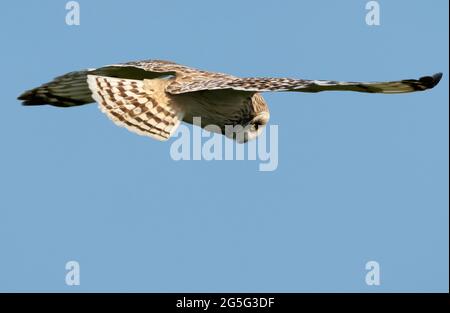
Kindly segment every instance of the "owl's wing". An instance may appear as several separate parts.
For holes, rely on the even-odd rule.
[[[175,131],[183,117],[183,111],[165,95],[165,92],[159,88],[153,88],[151,84],[156,84],[163,80],[134,80],[128,79],[107,77],[94,75],[88,75],[88,84],[91,91],[93,99],[99,104],[99,108],[117,125],[125,128],[140,135],[148,136],[161,141],[167,140]]]
[[[121,63],[108,65],[97,68],[88,69],[72,72],[66,74],[55,78],[51,81],[36,88],[26,91],[17,98],[23,101],[23,105],[39,105],[48,104],[61,107],[67,107],[81,105],[93,102],[90,90],[87,83],[87,76],[91,75],[138,80],[168,78],[173,78],[182,80],[186,77],[195,76],[201,76],[205,72],[189,67],[168,61],[158,60],[144,60],[125,63]]]
[[[283,91],[311,92],[330,91],[350,91],[374,93],[401,93],[426,90],[432,88],[438,84],[442,77],[442,73],[438,73],[431,76],[425,76],[418,79],[408,79],[396,81],[380,82],[345,82],[321,80],[308,80],[284,78],[238,78],[226,75],[215,78],[201,77],[188,81],[176,80],[167,87],[167,91],[173,94],[187,93],[202,90],[230,89],[243,91],[256,92]]]

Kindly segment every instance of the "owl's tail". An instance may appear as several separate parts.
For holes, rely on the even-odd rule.
[[[68,73],[62,76],[57,77],[49,83],[44,84],[39,87],[29,90],[20,95],[18,99],[23,101],[23,105],[31,106],[34,105],[42,105],[47,104],[60,107],[68,107],[86,104],[94,102],[87,81],[87,75],[91,71],[87,70],[77,71]]]

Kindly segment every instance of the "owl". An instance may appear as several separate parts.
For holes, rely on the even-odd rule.
[[[442,78],[442,73],[422,77],[418,79],[410,79],[382,82],[344,82],[328,80],[316,80],[256,77],[243,78],[221,73],[205,71],[163,60],[145,60],[110,65],[92,69],[70,72],[38,87],[27,91],[18,97],[26,106],[43,105],[47,104],[58,107],[71,107],[97,102],[101,111],[107,115],[114,123],[138,134],[164,141],[172,136],[181,122],[194,123],[204,128],[209,125],[215,125],[216,131],[242,144],[259,136],[270,117],[268,106],[260,93],[277,91],[314,93],[324,91],[347,91],[392,94],[427,90],[436,86]]]

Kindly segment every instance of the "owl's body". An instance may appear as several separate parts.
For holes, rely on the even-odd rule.
[[[26,105],[36,105],[47,104],[63,107],[82,105],[96,101],[102,111],[118,125],[126,127],[128,130],[160,140],[166,140],[171,137],[181,121],[194,124],[196,116],[201,119],[201,127],[213,125],[223,134],[240,142],[245,142],[258,136],[269,119],[269,108],[259,92],[274,91],[316,92],[330,90],[342,90],[375,93],[400,93],[425,90],[433,87],[441,80],[442,74],[424,77],[417,80],[407,80],[371,83],[292,79],[286,78],[241,78],[225,74],[203,71],[166,61],[148,60],[112,65],[94,69],[72,72],[56,78],[52,81],[39,87],[26,92],[18,98]],[[234,133],[227,133],[227,126],[234,127]]]

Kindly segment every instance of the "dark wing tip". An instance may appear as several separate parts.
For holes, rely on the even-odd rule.
[[[34,100],[33,93],[30,91],[26,91],[17,97],[18,100],[22,101],[22,105],[33,105]]]
[[[442,79],[443,73],[436,73],[435,75],[422,77],[418,80],[428,89],[430,89],[436,86],[440,81]]]
[[[23,93],[16,98],[19,100],[25,101],[29,99],[30,93],[31,92],[27,91]]]
[[[22,105],[26,106],[35,105],[41,105],[46,104],[44,100],[43,102],[44,99],[31,90],[27,90],[29,91],[26,91],[17,97],[17,99],[22,101]]]

